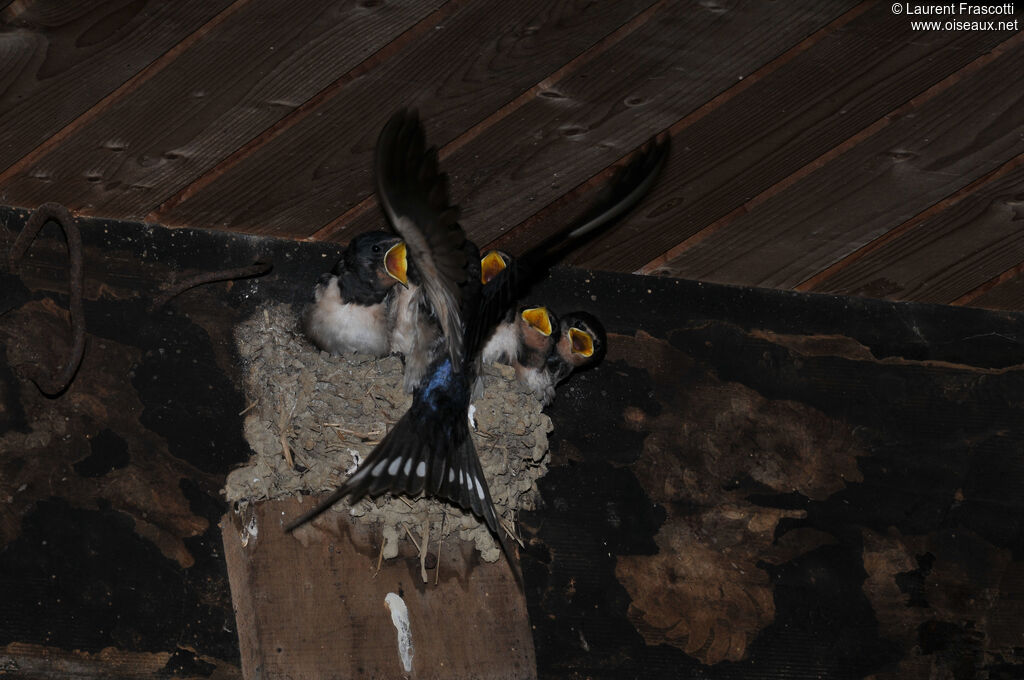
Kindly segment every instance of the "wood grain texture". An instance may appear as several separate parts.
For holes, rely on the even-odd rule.
[[[725,6],[682,2],[666,2],[650,20],[591,60],[555,79],[548,79],[534,97],[513,114],[505,118],[447,156],[443,163],[452,177],[453,194],[463,207],[463,223],[472,239],[481,245],[495,240],[517,224],[600,171],[717,94],[853,6],[854,2],[818,3],[800,1],[772,6],[756,3]],[[367,228],[372,222],[364,218],[354,222],[347,231],[347,237]],[[511,252],[521,252],[520,244],[508,244]],[[740,44],[730,38],[737,35],[746,36]]]
[[[964,303],[969,306],[1012,311],[1019,311],[1024,310],[1024,267],[1021,262],[1015,269],[1014,274],[971,300]]]
[[[327,677],[496,678],[536,678],[536,665],[525,600],[507,563],[481,564],[472,556],[472,545],[463,550],[456,540],[446,544],[439,561],[439,584],[421,582],[419,561],[409,541],[403,539],[399,557],[376,568],[380,539],[370,527],[351,524],[346,513],[328,513],[323,519],[290,535],[282,527],[308,507],[292,499],[257,504],[254,508],[259,534],[244,545],[230,515],[222,521],[224,548],[237,612],[243,671],[248,678],[264,677],[317,678]],[[408,608],[413,650],[411,675],[403,672],[397,642],[397,630],[384,603],[388,593],[400,594]]]
[[[949,303],[1024,260],[1024,240],[1021,233],[1021,221],[1024,216],[1024,157],[1018,156],[997,176],[977,187],[956,203],[915,223],[907,230],[879,245],[830,276],[817,281],[806,290],[893,299],[910,299],[926,302]]]
[[[0,34],[0,170],[7,168],[146,67],[229,5],[229,0],[186,0],[170,3],[153,0],[125,0],[73,3],[45,0],[37,2],[14,3],[4,11]]]
[[[1024,151],[1024,139],[1019,135],[1023,94],[1019,64],[1024,55],[1024,35],[1019,35],[933,87],[879,123],[872,134],[842,153],[810,168],[809,172],[779,191],[750,202],[678,248],[678,254],[658,268],[659,274],[759,286],[792,287]]]
[[[666,173],[635,219],[574,255],[570,261],[581,266],[634,272],[686,239],[811,162],[1006,39],[1006,32],[912,31],[906,17],[892,14],[890,6],[879,2],[843,25],[832,28],[782,65],[766,64],[766,75],[753,74],[754,84],[741,83],[744,92],[716,106],[714,102],[694,120],[673,127],[675,154]]]
[[[576,0],[563,2],[465,3],[452,12],[443,23],[419,36],[412,44],[361,78],[355,79],[298,124],[284,131],[239,162],[231,171],[155,217],[172,224],[214,224],[261,233],[308,236],[371,192],[372,150],[378,131],[392,111],[402,106],[418,106],[435,143],[446,143],[603,37],[650,4],[653,0],[596,4]]]
[[[113,103],[64,142],[3,183],[11,204],[31,206],[53,199],[86,214],[142,219],[166,198],[293,111],[441,4],[444,0],[424,0],[413,3],[339,3],[322,0],[298,3],[281,0],[251,0],[153,77]]]

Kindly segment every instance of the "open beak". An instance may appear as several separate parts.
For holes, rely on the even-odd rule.
[[[399,241],[387,251],[384,258],[385,268],[388,274],[404,286],[408,287],[407,268],[406,245],[404,241]]]
[[[497,250],[490,250],[481,260],[481,282],[485,285],[500,273],[507,266],[503,257],[499,254]]]
[[[568,332],[572,347],[573,353],[581,355],[588,358],[592,356],[594,351],[593,340],[592,336],[587,332],[577,328],[571,327]]]
[[[545,336],[550,336],[552,329],[550,316],[545,307],[537,307],[524,310],[520,316],[532,327]]]

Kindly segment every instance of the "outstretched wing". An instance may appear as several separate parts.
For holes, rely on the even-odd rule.
[[[468,330],[467,351],[471,356],[480,348],[492,329],[515,301],[524,295],[528,287],[550,267],[570,252],[603,232],[638,203],[651,189],[665,164],[670,150],[670,136],[666,133],[660,140],[655,137],[631,157],[627,164],[619,168],[591,205],[567,225],[521,256],[509,262],[505,269],[483,286],[477,322]]]
[[[449,204],[447,176],[438,169],[436,148],[426,149],[424,130],[416,111],[401,109],[391,117],[378,138],[375,161],[376,186],[381,206],[392,228],[405,240],[410,260],[419,272],[424,291],[444,334],[452,361],[457,365],[462,362],[464,338],[461,298],[461,287],[467,280],[466,234],[458,223],[458,208]]]

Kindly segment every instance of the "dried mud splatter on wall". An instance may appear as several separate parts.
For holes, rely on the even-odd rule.
[[[679,389],[679,369],[692,368],[692,360],[666,343],[641,333],[634,339],[610,343],[609,361],[621,361],[647,371],[658,402],[665,406],[654,415],[632,406],[623,415],[624,422],[646,432],[642,452],[632,469],[653,500],[667,508],[668,517],[655,538],[660,551],[654,556],[622,556],[615,573],[631,595],[630,617],[649,644],[671,643],[707,664],[740,660],[760,631],[774,620],[773,585],[764,564],[779,564],[835,540],[814,529],[797,530],[775,541],[781,519],[805,517],[802,509],[764,508],[750,501],[751,494],[797,494],[806,499],[824,500],[851,481],[861,481],[856,459],[862,455],[851,428],[801,403],[767,399],[742,384],[722,382],[710,373],[699,373],[684,391]]]
[[[236,337],[243,360],[247,395],[253,405],[245,419],[245,435],[255,454],[248,464],[230,473],[225,489],[227,497],[246,518],[245,505],[253,501],[333,490],[363,460],[408,407],[412,398],[402,391],[402,365],[399,358],[356,355],[333,357],[316,349],[298,330],[296,309],[288,305],[273,305],[263,308],[237,328]],[[502,366],[486,366],[483,373],[484,395],[474,402],[474,441],[498,514],[511,523],[518,511],[533,509],[537,501],[536,481],[547,472],[547,436],[552,424],[538,401],[515,381],[512,369]],[[398,555],[397,541],[406,535],[406,528],[416,532],[429,519],[434,539],[443,525],[443,536],[455,536],[475,544],[485,562],[499,559],[500,549],[487,528],[475,516],[452,505],[429,498],[408,499],[384,495],[375,499],[365,498],[351,506],[346,502],[336,504],[333,509],[381,526],[384,558]],[[242,521],[243,541],[259,530]]]

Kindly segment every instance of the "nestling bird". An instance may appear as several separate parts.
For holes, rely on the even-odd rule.
[[[503,363],[513,367],[518,381],[526,386],[543,405],[547,405],[554,397],[554,383],[547,368],[547,359],[554,347],[555,337],[553,333],[558,327],[554,313],[544,306],[522,307],[514,313],[510,312],[496,328],[481,351],[481,360],[485,363]]]
[[[546,370],[552,382],[552,388],[565,379],[573,372],[596,364],[603,358],[607,345],[607,337],[604,327],[596,317],[584,311],[576,311],[564,315],[559,322],[557,335],[551,352],[546,361]]]
[[[314,301],[305,310],[303,316],[303,328],[307,336],[320,348],[334,354],[351,351],[360,352],[381,356],[390,351],[390,343],[387,313],[389,295],[396,284],[407,285],[406,248],[400,237],[382,230],[360,234],[349,243],[332,272],[322,274],[314,288]]]

